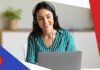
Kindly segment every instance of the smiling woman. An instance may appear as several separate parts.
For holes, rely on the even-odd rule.
[[[37,21],[40,27],[44,33],[42,34],[48,33],[46,34],[50,34],[51,31],[53,31],[53,26],[54,22],[53,18],[53,14],[49,11],[45,9],[40,9],[37,13]]]
[[[34,64],[38,62],[37,61],[38,57],[37,56],[38,52],[56,52],[54,51],[58,52],[73,51],[75,51],[75,48],[74,41],[69,31],[62,29],[59,24],[58,17],[56,14],[54,6],[50,3],[48,2],[42,1],[44,2],[39,2],[35,7],[33,10],[33,29],[28,38],[28,47],[27,52],[26,61]]]

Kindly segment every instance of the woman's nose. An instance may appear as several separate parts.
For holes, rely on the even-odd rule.
[[[48,22],[47,18],[44,18],[44,24],[47,24]]]

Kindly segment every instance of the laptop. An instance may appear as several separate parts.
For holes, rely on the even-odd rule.
[[[39,52],[38,55],[38,65],[48,68],[52,70],[81,70],[81,58],[82,52],[80,51],[74,51],[70,52]]]

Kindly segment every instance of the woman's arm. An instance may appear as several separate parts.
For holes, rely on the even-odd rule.
[[[30,34],[28,38],[28,45],[26,58],[26,62],[32,63],[35,64],[36,62],[36,48],[34,40],[34,37]]]
[[[68,32],[66,33],[67,39],[67,44],[66,51],[75,51],[76,50],[73,37],[72,36],[70,32]]]

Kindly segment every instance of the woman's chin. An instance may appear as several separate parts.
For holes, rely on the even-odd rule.
[[[51,29],[50,28],[46,28],[43,30],[47,33],[49,33]]]

